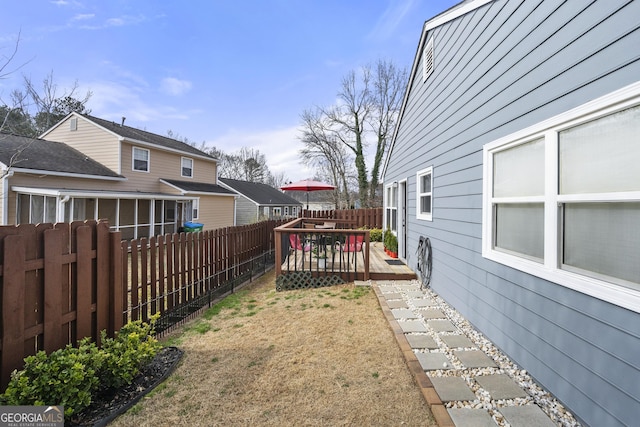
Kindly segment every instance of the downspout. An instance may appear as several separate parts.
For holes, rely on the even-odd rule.
[[[9,183],[8,179],[14,175],[14,170],[7,170],[5,174],[3,175],[2,180],[3,201],[2,202],[3,206],[2,211],[2,225],[8,225],[8,218],[9,196]]]

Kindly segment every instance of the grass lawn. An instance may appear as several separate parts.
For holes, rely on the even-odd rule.
[[[187,324],[164,340],[167,345],[175,345],[184,350],[185,354],[179,366],[169,378],[129,411],[113,422],[111,426],[359,426],[436,426],[431,413],[411,375],[372,289],[349,284],[327,288],[280,292],[276,292],[273,271],[237,293],[229,296],[206,312],[204,316]]]

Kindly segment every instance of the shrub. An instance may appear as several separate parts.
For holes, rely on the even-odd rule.
[[[374,228],[370,230],[370,240],[374,242],[381,242],[382,240],[382,230],[377,228]]]
[[[154,337],[154,326],[157,315],[149,324],[139,321],[130,322],[122,327],[114,339],[106,337],[106,332],[102,330],[102,349],[105,354],[105,359],[98,373],[104,388],[118,388],[131,383],[142,367],[153,359],[161,346]]]
[[[156,317],[152,318],[152,324],[147,324],[139,321],[127,323],[117,334],[115,338],[107,338],[106,333],[102,331],[103,346],[99,349],[89,338],[82,339],[77,347],[68,345],[47,355],[43,350],[34,355],[26,357],[23,370],[13,372],[5,393],[0,396],[0,405],[64,405],[66,419],[91,405],[92,398],[99,389],[117,388],[131,383],[142,367],[153,359],[161,345],[153,336]]]
[[[62,349],[57,350],[48,355],[43,350],[34,355],[26,357],[24,369],[20,371],[14,371],[2,399],[4,405],[64,405],[66,418],[90,405],[92,395],[99,385],[100,381],[95,372],[104,359],[104,355],[88,338],[82,340],[77,348],[69,345]]]
[[[386,229],[383,236],[384,244],[385,248],[386,248],[392,252],[397,252],[398,246],[397,238],[390,229]]]

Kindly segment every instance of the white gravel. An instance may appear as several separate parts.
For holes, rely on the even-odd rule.
[[[472,401],[455,401],[446,403],[446,408],[474,408],[487,410],[497,424],[502,427],[510,427],[509,423],[503,418],[499,411],[499,407],[536,404],[560,427],[580,427],[581,425],[569,411],[551,394],[534,381],[528,372],[514,363],[489,340],[472,326],[469,322],[439,296],[429,288],[422,290],[426,298],[431,299],[434,308],[441,310],[449,321],[459,330],[455,332],[435,332],[427,323],[420,313],[420,309],[412,304],[414,297],[406,294],[421,289],[419,281],[393,281],[391,282],[378,282],[381,288],[392,288],[394,292],[402,294],[404,300],[412,311],[424,322],[428,330],[427,334],[435,340],[440,348],[432,350],[414,350],[414,352],[422,352],[445,353],[448,359],[449,369],[428,371],[428,375],[434,377],[455,376],[463,378],[477,397]],[[492,400],[489,394],[474,379],[477,375],[506,374],[525,390],[528,396],[523,398]],[[453,350],[481,350],[498,364],[498,368],[465,368],[454,355]],[[471,340],[475,347],[451,349],[441,340],[441,336],[455,334],[462,333]]]

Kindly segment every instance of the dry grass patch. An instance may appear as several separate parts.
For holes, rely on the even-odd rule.
[[[328,426],[348,425],[413,426],[436,425],[426,404],[406,365],[389,326],[380,309],[374,291],[351,284],[327,288],[296,291],[276,292],[273,271],[248,287],[211,308],[203,317],[190,323],[168,339],[168,344],[177,345],[185,351],[184,359],[171,377],[127,413],[116,420],[114,426],[156,426],[179,425],[199,426],[262,425],[285,426],[289,425]]]

